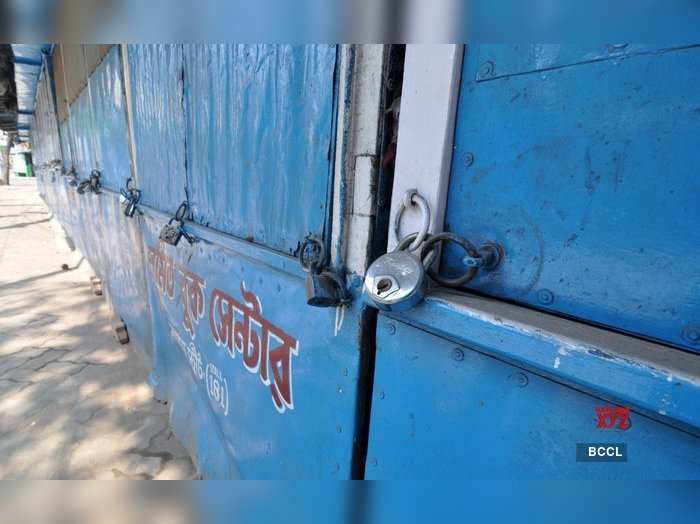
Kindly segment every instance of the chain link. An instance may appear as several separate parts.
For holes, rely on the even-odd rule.
[[[133,186],[133,181],[131,177],[128,177],[126,184],[126,189],[121,187],[120,193],[125,200],[124,211],[124,215],[130,218],[134,216],[135,212],[142,216],[143,212],[138,207],[141,197],[141,191]]]
[[[305,271],[315,273],[319,272],[326,262],[327,255],[325,245],[320,238],[314,235],[308,235],[302,243],[299,249],[299,261],[302,267]],[[309,254],[313,254],[314,255],[310,258]]]
[[[429,205],[424,197],[415,189],[408,189],[400,202],[395,216],[394,225],[394,233],[396,238],[399,243],[402,239],[400,232],[400,225],[403,213],[408,207],[418,206],[422,216],[422,221],[421,226],[414,239],[407,248],[409,252],[413,252],[417,250],[424,241],[429,231],[431,215]]]
[[[443,232],[433,235],[428,232],[430,224],[430,208],[424,197],[415,189],[410,189],[405,194],[401,201],[395,217],[394,226],[394,232],[398,241],[396,251],[407,250],[412,253],[420,248],[419,257],[431,279],[442,286],[457,288],[463,286],[475,277],[479,269],[490,270],[495,268],[499,263],[503,255],[502,248],[497,244],[490,242],[478,249],[469,240],[450,232]],[[454,278],[450,278],[440,275],[439,271],[434,268],[434,263],[441,250],[442,242],[454,242],[467,253],[463,260],[466,269],[464,273]],[[402,237],[400,235],[400,223],[404,210],[416,204],[420,209],[423,219],[420,230]]]
[[[101,173],[97,170],[93,170],[88,178],[77,184],[77,192],[80,194],[84,194],[87,190],[95,194],[100,194],[101,184]]]
[[[438,241],[439,242],[451,241],[463,248],[470,257],[475,258],[480,257],[479,253],[473,244],[464,238],[449,232],[443,232],[430,237],[425,241],[421,249],[421,259],[424,260],[432,253],[436,251]],[[440,275],[431,265],[426,266],[428,274],[435,282],[446,287],[460,287],[472,280],[478,271],[478,267],[468,267],[466,271],[460,276],[455,278],[448,278]]]

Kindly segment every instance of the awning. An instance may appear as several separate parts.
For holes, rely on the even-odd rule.
[[[0,64],[0,84],[4,84],[5,97],[0,104],[0,129],[11,132],[17,131],[18,135],[24,138],[28,137],[34,121],[34,110],[37,86],[42,66],[42,54],[50,51],[50,44],[11,44],[0,51],[0,62],[6,61],[9,48],[13,66],[6,63],[4,67]]]

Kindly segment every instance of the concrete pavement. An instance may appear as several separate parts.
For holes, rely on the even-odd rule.
[[[168,406],[155,401],[146,380],[148,372],[130,345],[120,345],[113,336],[109,318],[109,309],[104,299],[93,294],[89,280],[92,271],[79,253],[69,251],[57,238],[51,215],[38,194],[33,180],[14,178],[10,186],[0,186],[0,478],[194,478],[196,472],[186,452],[173,436],[168,424]],[[69,265],[69,271],[60,269],[64,263]]]

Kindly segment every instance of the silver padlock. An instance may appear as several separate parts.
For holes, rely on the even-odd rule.
[[[410,309],[424,298],[425,270],[422,262],[408,251],[397,250],[380,256],[372,263],[366,273],[363,291],[366,300],[370,305],[386,311],[404,311]]]

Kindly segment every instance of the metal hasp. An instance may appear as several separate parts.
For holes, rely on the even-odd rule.
[[[330,269],[324,268],[327,258],[327,254],[324,243],[316,236],[309,234],[302,243],[299,250],[299,260],[302,267],[307,273],[305,284],[305,291],[307,304],[316,307],[337,307],[350,303],[351,299],[343,279],[339,274]]]
[[[143,213],[138,207],[141,197],[141,191],[133,187],[133,179],[129,177],[126,183],[126,188],[120,188],[120,194],[123,199],[123,212],[126,217],[132,218],[137,211],[141,216]]]
[[[64,173],[65,176],[69,178],[69,186],[74,187],[74,188],[78,186],[80,182],[75,168],[71,167],[69,170]]]
[[[101,184],[101,173],[97,170],[93,170],[88,178],[77,185],[77,192],[80,194],[84,194],[87,192],[91,192],[95,194],[100,194]]]
[[[470,255],[465,256],[462,260],[466,266],[480,268],[486,270],[493,270],[499,265],[503,255],[503,251],[500,245],[489,242],[478,249],[478,256],[475,257]]]
[[[449,278],[442,275],[428,264],[428,275],[437,283],[446,287],[459,287],[469,282],[476,276],[478,271],[492,271],[499,265],[504,256],[503,248],[495,242],[486,242],[478,249],[468,240],[452,233],[444,232],[429,237],[423,244],[421,250],[421,259],[425,261],[434,251],[435,245],[439,242],[451,241],[461,247],[467,254],[461,259],[467,270],[461,275],[454,278]]]

